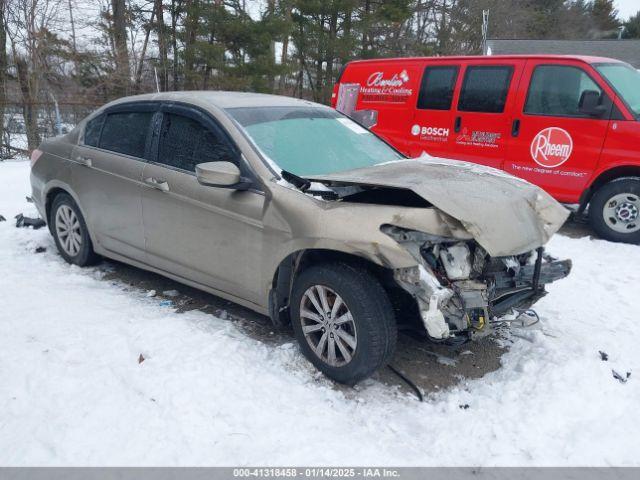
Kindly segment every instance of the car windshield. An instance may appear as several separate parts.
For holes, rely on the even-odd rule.
[[[623,64],[603,64],[596,65],[596,69],[600,72],[616,91],[619,96],[624,100],[627,105],[632,111],[636,117],[640,116],[640,73],[629,65]]]
[[[324,107],[245,107],[227,109],[228,113],[238,122],[261,151],[265,155],[281,169],[302,177],[327,174],[370,166],[404,158],[400,154],[375,135],[355,122],[335,111]]]

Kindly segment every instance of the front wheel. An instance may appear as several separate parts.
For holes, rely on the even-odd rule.
[[[589,217],[590,223],[595,232],[603,238],[611,241],[629,243],[640,243],[640,179],[634,178],[625,178],[609,182],[596,191],[591,200],[589,208]]]
[[[295,283],[291,300],[292,325],[303,354],[324,374],[341,383],[352,385],[368,377],[376,370],[388,362],[395,348],[397,333],[393,309],[386,293],[376,278],[364,269],[342,263],[330,263],[310,267],[301,273]]]

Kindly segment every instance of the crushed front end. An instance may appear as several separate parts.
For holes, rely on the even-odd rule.
[[[394,270],[395,282],[416,299],[422,322],[429,338],[436,341],[462,341],[490,333],[493,325],[515,318],[546,294],[545,285],[567,276],[571,269],[571,260],[557,260],[545,254],[543,248],[512,256],[492,257],[475,240],[463,240],[437,236],[385,224],[381,229],[412,255],[417,262],[416,267],[402,268]]]

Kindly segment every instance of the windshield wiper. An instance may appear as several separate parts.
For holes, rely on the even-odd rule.
[[[310,181],[285,170],[282,170],[282,178],[293,185],[297,188],[303,192],[307,191],[311,185]]]
[[[309,180],[282,169],[282,178],[297,188],[304,193],[320,197],[326,200],[335,200],[339,198],[335,191],[331,190],[311,190],[312,182]]]

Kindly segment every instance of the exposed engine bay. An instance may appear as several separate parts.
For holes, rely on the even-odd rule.
[[[545,254],[543,248],[518,255],[503,257],[492,257],[475,241],[462,241],[430,235],[385,224],[381,230],[393,238],[418,261],[418,267],[398,269],[393,272],[397,283],[417,300],[423,325],[429,337],[434,340],[442,340],[452,337],[470,337],[474,335],[491,333],[491,324],[500,323],[501,317],[513,313],[515,309],[526,309],[545,295],[544,285],[567,276],[571,269],[571,260],[559,261]]]

